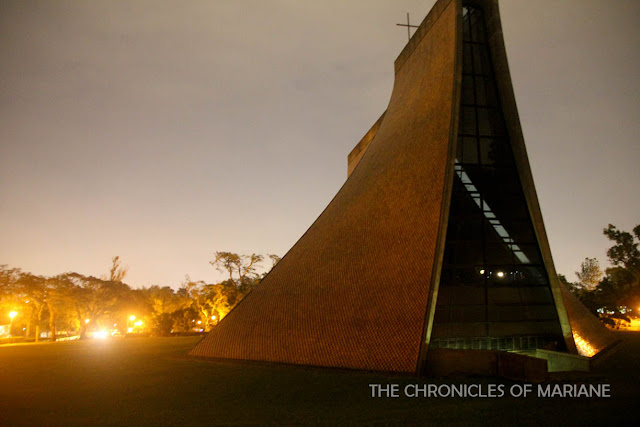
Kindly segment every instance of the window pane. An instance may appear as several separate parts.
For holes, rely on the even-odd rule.
[[[478,163],[478,157],[477,142],[476,138],[464,137],[463,140],[463,156],[462,161],[463,163],[476,164]]]
[[[475,103],[473,89],[473,76],[464,75],[462,82],[462,104],[471,105]]]
[[[437,337],[438,347],[473,345],[465,348],[538,348],[546,343],[556,341],[563,342],[549,286],[548,276],[544,268],[513,155],[509,138],[500,104],[484,28],[483,16],[480,9],[466,6],[463,18],[463,74],[456,162],[440,286],[441,292],[437,303],[433,337]],[[489,334],[502,337],[499,342]],[[536,336],[512,336],[532,333]]]
[[[475,77],[476,101],[477,106],[487,106],[488,104],[486,94],[485,77]]]
[[[460,119],[462,133],[466,135],[476,135],[476,129],[475,112],[474,108],[470,107],[462,107],[462,113]]]

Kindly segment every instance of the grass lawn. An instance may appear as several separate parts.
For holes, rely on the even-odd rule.
[[[184,357],[199,337],[163,338],[138,338],[114,340],[10,345],[0,346],[0,425],[159,425],[260,424],[387,424],[392,423],[435,424],[461,422],[469,424],[542,423],[570,425],[621,422],[631,423],[638,418],[637,408],[640,402],[640,332],[618,333],[624,341],[617,353],[603,363],[596,372],[563,380],[570,383],[582,382],[611,384],[611,398],[408,398],[371,398],[370,383],[399,384],[401,391],[405,384],[425,383],[450,384],[504,384],[507,388],[516,383],[487,378],[447,379],[420,379],[362,372],[270,365],[198,360]]]

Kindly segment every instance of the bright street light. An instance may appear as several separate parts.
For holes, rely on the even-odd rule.
[[[12,323],[14,318],[18,313],[15,311],[11,311],[9,314],[10,319],[9,337],[13,336],[11,335],[12,327]]]
[[[134,316],[136,315],[131,315],[129,318],[130,321],[134,321],[136,317]]]

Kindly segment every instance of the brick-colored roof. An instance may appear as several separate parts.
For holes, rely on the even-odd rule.
[[[593,356],[606,349],[616,342],[616,337],[562,284],[560,286],[565,307],[567,312],[574,338],[576,339],[578,346],[578,352],[584,355]],[[585,345],[588,351],[585,353]]]
[[[253,291],[191,351],[190,355],[384,371],[415,372],[422,340],[436,244],[440,225],[443,192],[453,118],[456,57],[456,1],[440,0],[412,39],[410,52],[402,55],[402,64],[397,69],[393,94],[382,122],[361,160],[344,185],[322,214],[257,288]]]

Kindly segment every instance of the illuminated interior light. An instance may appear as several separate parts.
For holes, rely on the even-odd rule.
[[[582,337],[576,332],[574,330],[573,335],[575,344],[579,354],[583,356],[589,357],[593,357],[597,353],[597,349],[592,346],[587,340]]]
[[[498,273],[497,271],[497,276],[501,278],[504,277],[505,273],[501,271],[499,271]]]
[[[482,268],[480,271],[480,274],[484,274],[485,272],[484,268],[483,270]]]

